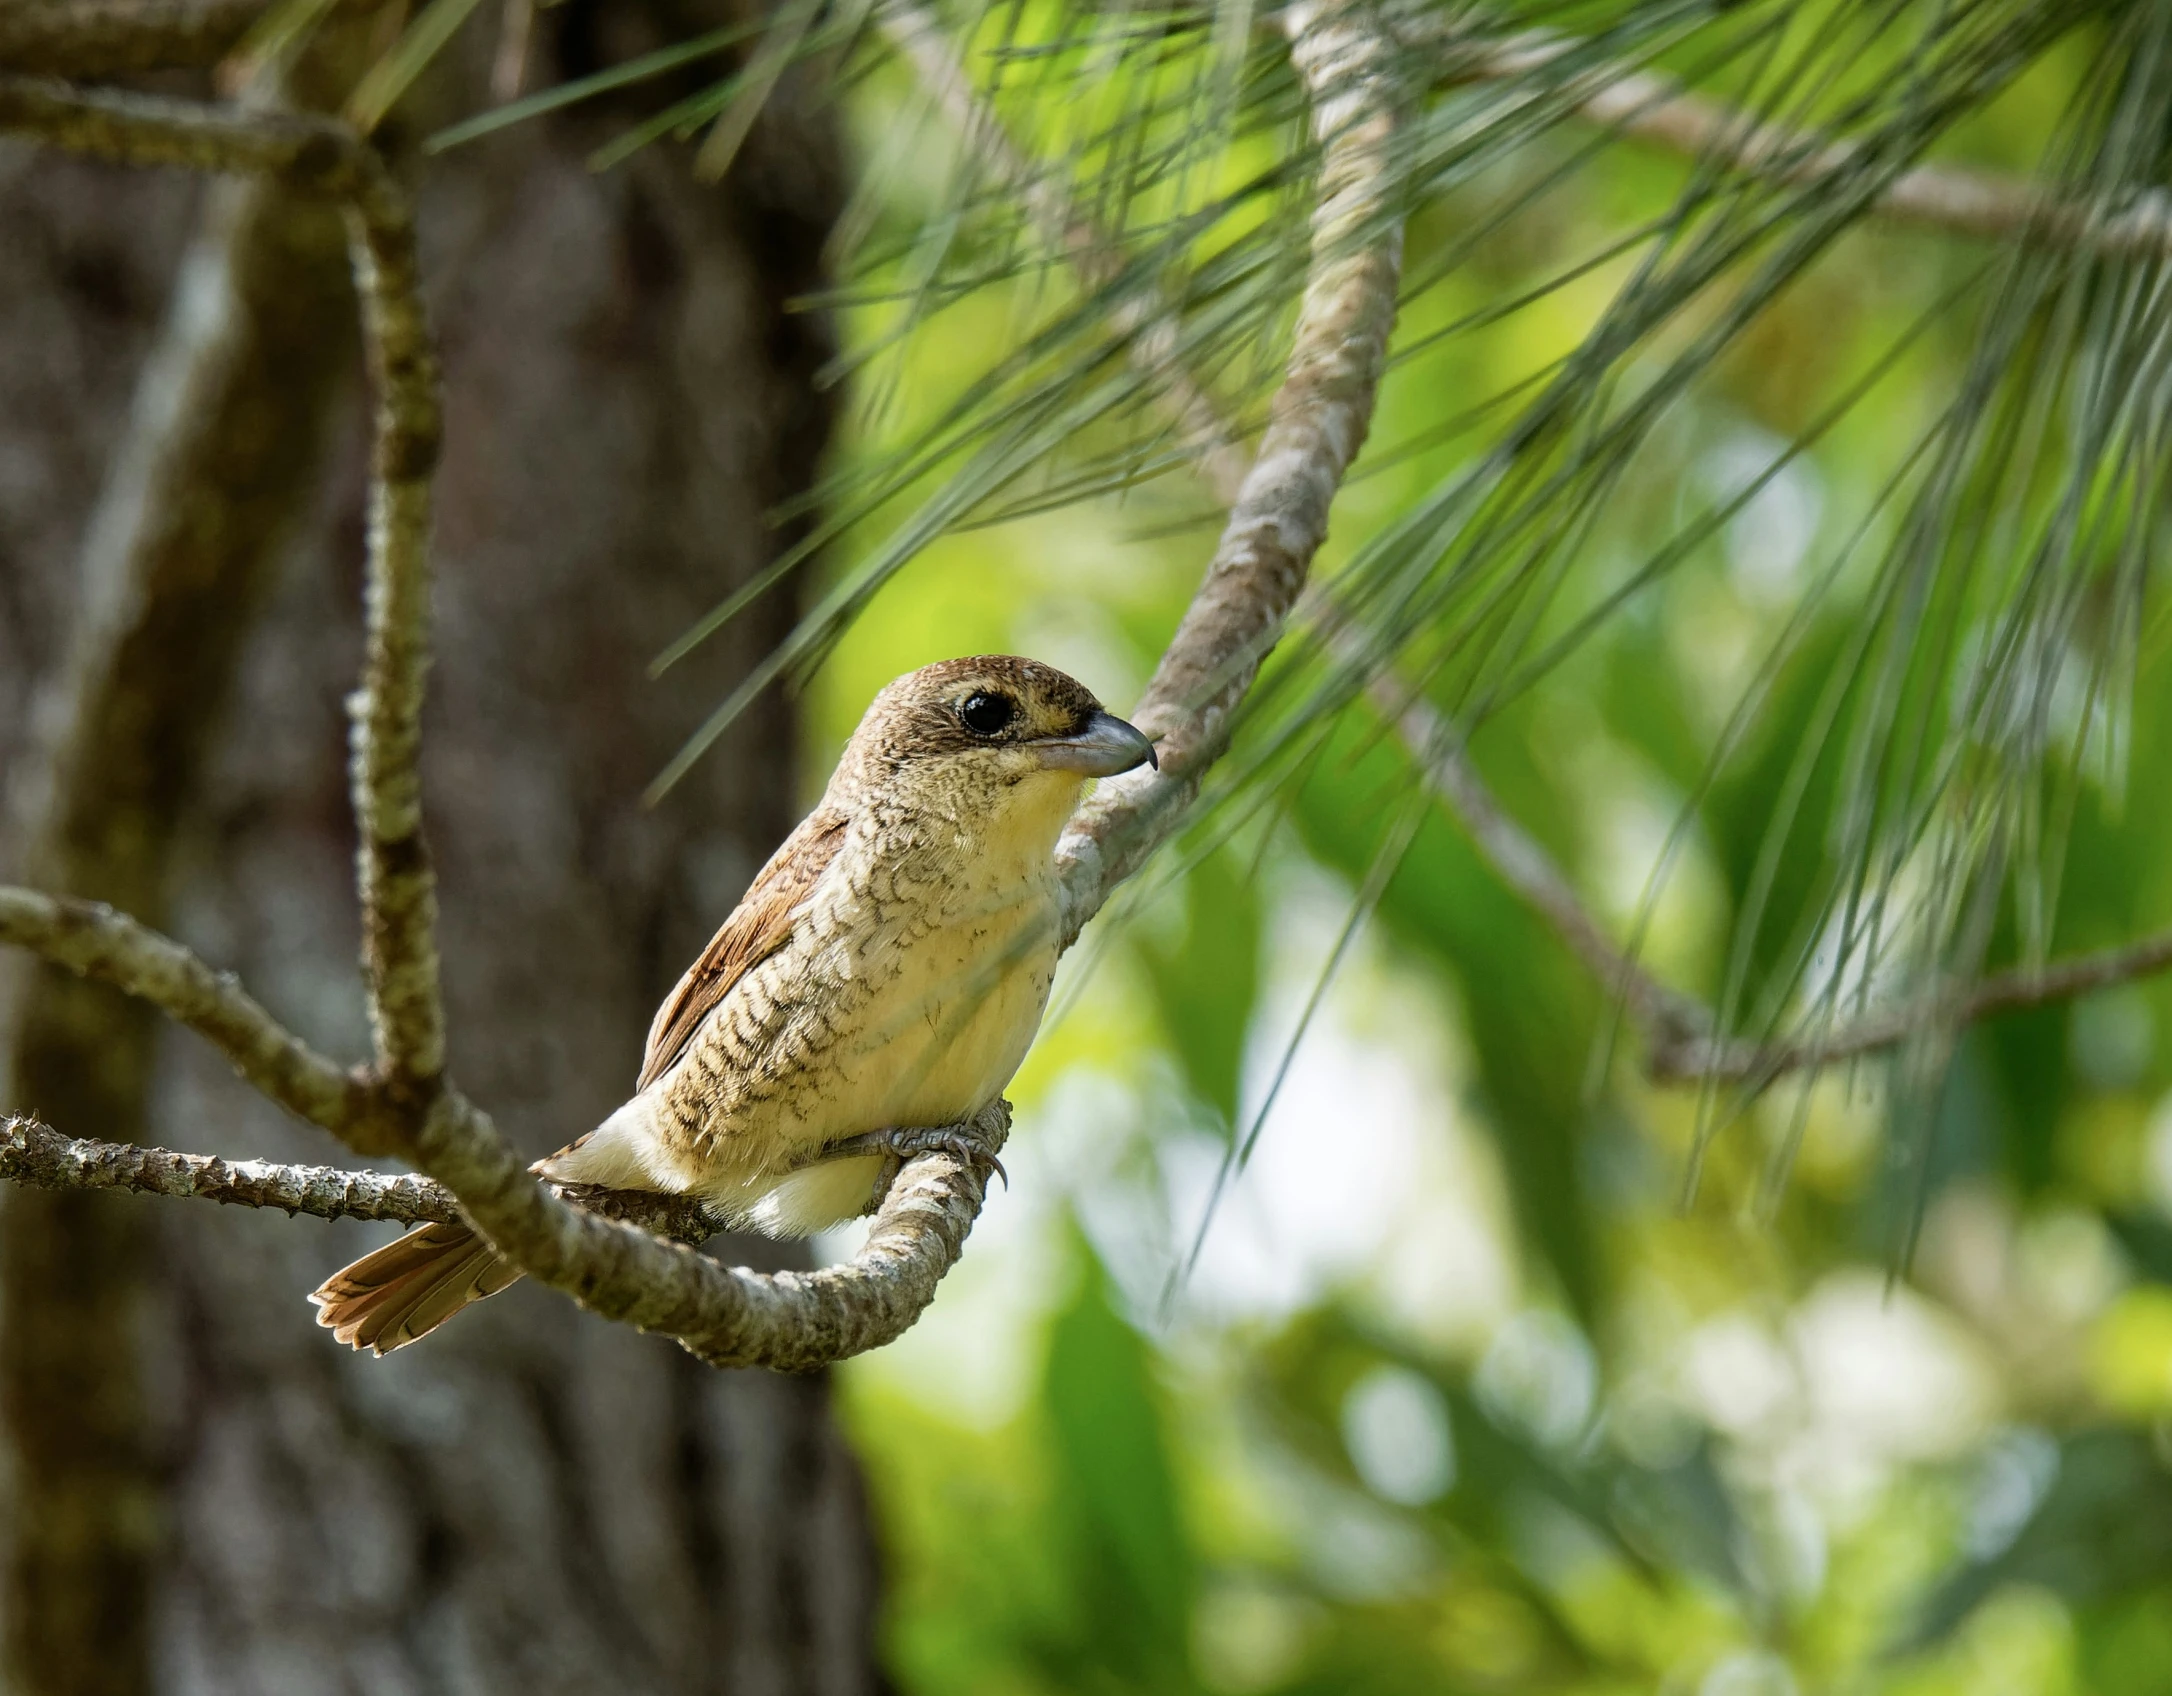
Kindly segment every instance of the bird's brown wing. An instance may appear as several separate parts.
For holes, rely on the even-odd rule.
[[[809,816],[773,856],[698,960],[689,968],[654,1016],[636,1092],[648,1087],[673,1065],[700,1024],[745,973],[784,944],[791,932],[793,913],[808,896],[843,844],[850,816],[826,807]]]

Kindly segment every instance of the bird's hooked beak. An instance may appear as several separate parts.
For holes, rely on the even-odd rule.
[[[1113,776],[1144,764],[1158,767],[1158,759],[1151,741],[1133,725],[1105,711],[1096,710],[1083,733],[1068,737],[1039,740],[1032,744],[1043,766],[1099,777]]]

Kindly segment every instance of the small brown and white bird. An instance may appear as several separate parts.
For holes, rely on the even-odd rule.
[[[558,1182],[700,1196],[737,1224],[781,1237],[811,1234],[866,1212],[907,1131],[960,1124],[998,1096],[1022,1062],[1040,1023],[1060,949],[1054,847],[1088,780],[1155,761],[1151,743],[1068,675],[1028,659],[985,655],[931,665],[889,684],[869,706],[816,810],[787,839],[654,1017],[635,1095],[604,1122],[533,1169]],[[466,1226],[424,1225],[333,1275],[310,1297],[340,1341],[384,1353],[424,1335],[470,1302],[504,1289],[520,1276]]]

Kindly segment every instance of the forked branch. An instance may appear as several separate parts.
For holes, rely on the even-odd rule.
[[[407,200],[379,155],[344,125],[326,118],[223,107],[110,91],[82,90],[48,79],[0,74],[0,129],[122,163],[267,174],[338,201],[347,211],[376,403],[369,523],[365,677],[354,706],[353,771],[366,982],[380,1070],[387,1081],[420,1101],[442,1071],[444,1043],[434,930],[434,882],[422,834],[417,750],[427,653],[429,492],[441,435],[436,371]]]
[[[345,1072],[278,1024],[230,975],[215,972],[178,943],[103,907],[0,886],[0,939],[140,997],[209,1040],[262,1093],[364,1153],[392,1149],[416,1161],[436,1182],[375,1173],[220,1162],[204,1157],[77,1140],[21,1128],[0,1147],[0,1178],[67,1187],[117,1187],[333,1216],[433,1219],[458,1212],[532,1275],[611,1318],[670,1334],[713,1364],[806,1369],[891,1341],[917,1317],[956,1258],[985,1197],[986,1169],[943,1152],[915,1158],[891,1184],[861,1253],[848,1265],[816,1273],[763,1275],[722,1266],[652,1232],[699,1241],[717,1228],[694,1203],[646,1194],[582,1192],[577,1206],[537,1181],[483,1113],[449,1085],[440,1085],[422,1115],[367,1071]],[[981,1146],[997,1151],[1008,1133],[1009,1108],[998,1101],[970,1127]]]

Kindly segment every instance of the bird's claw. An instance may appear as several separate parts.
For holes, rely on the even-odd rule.
[[[940,1127],[891,1127],[855,1136],[826,1146],[815,1159],[823,1160],[875,1153],[885,1154],[902,1164],[922,1154],[944,1152],[970,1169],[984,1166],[1010,1188],[1005,1165],[988,1145],[965,1126],[953,1125]]]
[[[960,1125],[936,1128],[899,1130],[890,1133],[892,1151],[904,1160],[927,1152],[944,1152],[968,1167],[982,1166],[1002,1181],[1007,1192],[1009,1185],[1007,1171],[997,1154],[968,1129]]]

